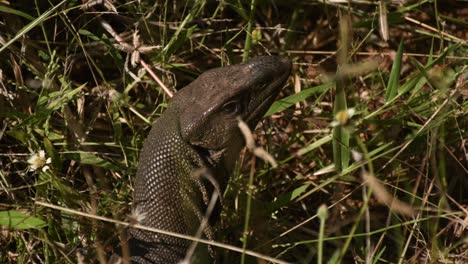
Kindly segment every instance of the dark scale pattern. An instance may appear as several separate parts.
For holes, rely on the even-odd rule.
[[[193,176],[195,168],[203,166],[201,159],[191,146],[184,142],[175,131],[179,131],[176,123],[170,118],[172,111],[168,110],[157,122],[153,127],[146,141],[141,154],[140,164],[149,164],[145,166],[138,166],[137,179],[135,186],[134,202],[139,211],[146,215],[140,224],[178,233],[194,235],[204,214],[205,204],[197,203],[197,201],[202,201],[202,192],[197,186],[204,184],[196,181]],[[132,261],[139,263],[146,263],[158,260],[154,263],[176,263],[185,257],[186,250],[190,243],[189,241],[155,233],[143,232],[132,228],[130,233],[134,239],[138,238],[139,243],[131,243]],[[206,230],[205,237],[212,239],[212,234],[211,230]]]
[[[216,189],[221,195],[244,143],[236,117],[240,116],[247,122],[251,129],[255,127],[275,98],[288,78],[291,67],[289,60],[271,56],[253,58],[249,63],[214,69],[204,73],[174,96],[167,109],[154,125],[144,144],[140,157],[134,192],[134,206],[144,217],[139,223],[151,227],[188,235],[195,235],[206,212],[207,205]],[[191,242],[169,236],[130,228],[130,242],[131,260],[135,263],[177,263],[184,259]],[[204,245],[198,245],[189,262],[194,263],[211,263],[216,259],[212,249]],[[203,229],[203,238],[214,240],[212,225],[219,214],[221,205],[219,199],[209,219],[209,224]]]

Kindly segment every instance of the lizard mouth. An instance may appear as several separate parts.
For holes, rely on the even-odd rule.
[[[291,68],[291,62],[287,59],[279,59],[279,64],[273,69],[271,73],[265,76],[264,83],[263,85],[259,86],[259,93],[256,100],[252,99],[251,105],[252,109],[248,115],[246,121],[251,129],[253,129],[260,119],[261,119],[273,102],[285,84],[290,74]]]

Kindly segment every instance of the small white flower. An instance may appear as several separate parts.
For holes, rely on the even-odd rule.
[[[349,108],[349,109],[342,111],[338,112],[335,117],[335,120],[329,124],[331,125],[329,126],[335,127],[340,125],[342,126],[346,125],[351,118],[356,112],[354,108]]]
[[[353,160],[358,161],[358,162],[362,160],[363,156],[363,153],[353,150],[351,150],[351,155],[352,153]]]
[[[147,215],[146,212],[144,212],[142,207],[140,206],[136,206],[136,208],[134,208],[133,207],[132,212],[130,217],[132,221],[136,222],[136,224],[143,224],[144,219],[148,216]]]
[[[40,150],[38,153],[31,155],[31,156],[28,160],[29,166],[32,171],[35,171],[41,168],[44,172],[50,168],[48,167],[50,166],[46,165],[51,163],[51,158],[46,158],[45,152],[44,150]]]

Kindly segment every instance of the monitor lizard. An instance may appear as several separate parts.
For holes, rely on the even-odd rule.
[[[271,105],[290,75],[291,63],[288,59],[275,56],[259,56],[241,64],[217,68],[205,72],[177,93],[171,99],[165,112],[157,119],[144,143],[140,156],[135,183],[133,209],[139,213],[141,218],[139,224],[183,234],[195,235],[205,215],[208,204],[214,193],[221,197],[239,154],[245,143],[237,124],[239,116],[253,130]],[[136,263],[177,263],[184,259],[191,242],[186,240],[156,233],[130,228],[129,232],[131,260]],[[201,244],[196,247],[195,254],[189,257],[190,263],[209,263],[213,261],[213,251],[205,245]],[[208,218],[208,223],[203,230],[203,238],[214,239],[213,225],[220,212],[221,203],[218,198],[215,207]]]

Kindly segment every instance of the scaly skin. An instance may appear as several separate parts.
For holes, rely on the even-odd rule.
[[[291,64],[289,60],[273,56],[255,57],[247,63],[213,69],[204,73],[174,96],[170,102],[167,109],[155,123],[144,144],[139,161],[134,194],[134,208],[145,215],[140,224],[151,227],[188,235],[195,235],[205,214],[209,202],[215,192],[221,197],[244,142],[238,127],[236,117],[240,116],[253,129],[270,106],[290,75]],[[191,242],[178,238],[131,228],[129,232],[131,237],[130,241],[131,261],[138,263],[177,263],[185,258]],[[191,263],[209,263],[213,261],[213,250],[205,245],[198,245],[193,255],[189,257]],[[213,236],[212,226],[219,214],[221,204],[218,198],[215,208],[209,216],[208,223],[203,230],[203,237],[212,240]]]

